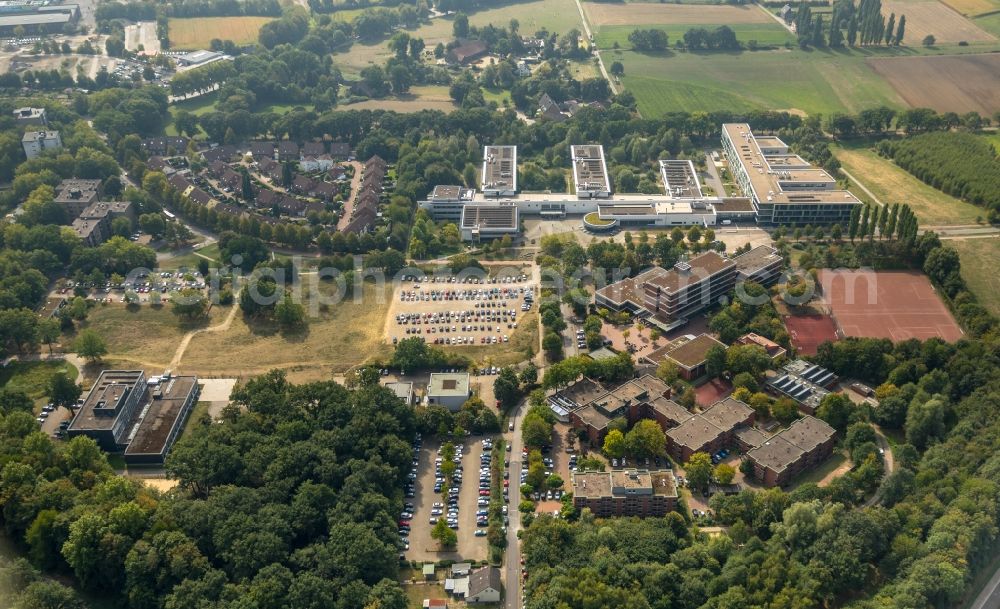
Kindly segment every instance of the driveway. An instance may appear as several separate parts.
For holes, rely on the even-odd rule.
[[[208,411],[210,417],[214,420],[219,419],[223,409],[230,403],[230,396],[236,383],[236,379],[232,378],[218,378],[216,379],[201,379],[202,390],[199,399],[210,403]]]

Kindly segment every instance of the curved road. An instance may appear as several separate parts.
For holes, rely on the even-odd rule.
[[[883,476],[879,486],[873,494],[863,505],[863,507],[872,507],[880,500],[881,496],[882,486],[886,480],[892,473],[894,469],[894,458],[891,447],[880,428],[876,425],[872,425],[876,435],[876,443],[883,452],[884,470]]]

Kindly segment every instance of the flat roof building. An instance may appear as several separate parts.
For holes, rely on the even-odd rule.
[[[517,185],[517,153],[516,146],[508,145],[485,145],[481,181],[481,191],[485,197],[507,197],[516,195],[518,190]]]
[[[780,278],[784,265],[784,260],[776,249],[767,245],[760,245],[732,259],[737,265],[737,273],[738,281],[752,281],[768,287],[776,283]]]
[[[666,193],[672,198],[681,199],[699,199],[703,197],[699,178],[693,163],[690,159],[659,160],[660,171]]]
[[[678,495],[675,477],[670,470],[651,472],[644,470],[629,469],[604,472],[585,472],[572,474],[573,502],[577,509],[590,509],[596,517],[622,516],[660,517],[676,509]]]
[[[101,193],[101,181],[97,179],[83,179],[74,178],[61,180],[55,191],[54,202],[60,205],[64,210],[66,216],[69,220],[79,217],[86,209],[99,200]]]
[[[13,114],[16,124],[21,125],[36,125],[47,126],[47,116],[45,108],[24,107],[13,110]]]
[[[767,379],[766,386],[774,392],[789,397],[798,403],[800,411],[810,415],[814,414],[823,399],[830,393],[829,389],[838,381],[838,377],[833,373],[820,366],[799,359],[788,363],[775,375]]]
[[[454,185],[437,185],[433,189],[427,200],[421,203],[422,207],[428,211],[434,220],[451,220],[456,221],[460,220],[465,205],[472,202],[476,193],[475,189]]]
[[[679,462],[686,462],[695,452],[715,453],[734,440],[738,431],[753,424],[755,417],[755,411],[743,402],[729,397],[716,403],[701,413],[694,415],[676,427],[666,432],[668,452]]]
[[[453,412],[458,411],[471,395],[470,386],[470,377],[468,373],[431,373],[426,395],[428,405],[441,405]]]
[[[199,394],[197,376],[172,376],[163,378],[153,377],[147,383],[147,401],[140,415],[140,421],[134,428],[124,453],[126,464],[161,464],[175,441],[180,435]]]
[[[95,247],[112,237],[112,224],[115,219],[121,217],[127,218],[132,226],[135,226],[136,217],[133,204],[128,201],[120,201],[116,202],[96,202],[86,207],[72,223],[72,228],[87,246]]]
[[[607,434],[609,422],[620,417],[632,425],[643,419],[653,419],[665,430],[676,425],[679,420],[683,420],[687,411],[677,404],[667,399],[670,394],[670,387],[652,375],[645,375],[639,378],[629,380],[610,390],[606,390],[599,384],[586,378],[555,394],[549,398],[549,405],[559,417],[564,411],[566,420],[576,429],[584,432],[592,445],[599,445]]]
[[[518,234],[520,226],[517,206],[503,203],[495,204],[471,204],[463,206],[459,225],[461,236],[464,241],[478,242],[482,240],[499,238],[505,235],[514,236]]]
[[[852,208],[861,202],[850,192],[836,189],[836,180],[821,168],[801,168],[800,158],[788,154],[788,146],[776,136],[755,136],[746,123],[728,123],[722,125],[722,145],[735,180],[742,190],[754,202],[758,223],[774,225],[791,225],[840,223],[847,226]]]
[[[612,193],[602,145],[571,145],[571,160],[573,172],[574,188],[578,198],[607,198]]]
[[[833,448],[836,432],[831,426],[819,419],[807,415],[795,421],[785,430],[778,433],[747,453],[747,457],[753,465],[755,477],[767,486],[785,486],[798,474],[817,465],[830,456]]]
[[[69,437],[80,435],[92,438],[107,452],[124,452],[125,462],[131,464],[153,464],[162,463],[181,430],[199,395],[197,376],[170,376],[146,378],[144,371],[103,370],[66,430]]]
[[[707,354],[710,349],[717,346],[725,349],[726,345],[709,334],[687,335],[678,338],[664,346],[653,351],[641,358],[655,365],[665,360],[669,360],[678,366],[681,376],[687,380],[694,380],[704,375]]]
[[[397,381],[398,382],[387,382],[384,386],[391,391],[408,405],[413,405],[413,383]]]
[[[60,149],[62,145],[61,139],[59,131],[26,131],[22,138],[22,145],[26,156],[29,160],[37,157],[46,151]]]

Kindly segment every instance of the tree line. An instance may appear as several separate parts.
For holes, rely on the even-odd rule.
[[[898,46],[902,43],[905,32],[906,22],[905,15],[900,15],[897,23],[895,14],[891,13],[887,22],[882,12],[881,0],[861,0],[856,6],[852,0],[838,0],[834,3],[830,23],[824,23],[824,14],[819,14],[814,17],[809,3],[805,2],[798,5],[793,22],[800,46],[829,47],[888,45]]]
[[[891,159],[898,165],[925,183],[948,194],[986,208],[990,222],[1000,221],[1000,160],[994,147],[981,137],[970,133],[942,131],[917,135],[895,140],[882,140],[876,144],[875,149],[881,155]]]

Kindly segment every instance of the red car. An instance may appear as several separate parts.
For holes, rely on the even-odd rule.
[[[490,491],[485,489],[481,490],[480,491],[480,496],[485,497],[490,495]]]
[[[399,521],[399,526],[410,526],[410,521],[406,520],[403,520]]]

